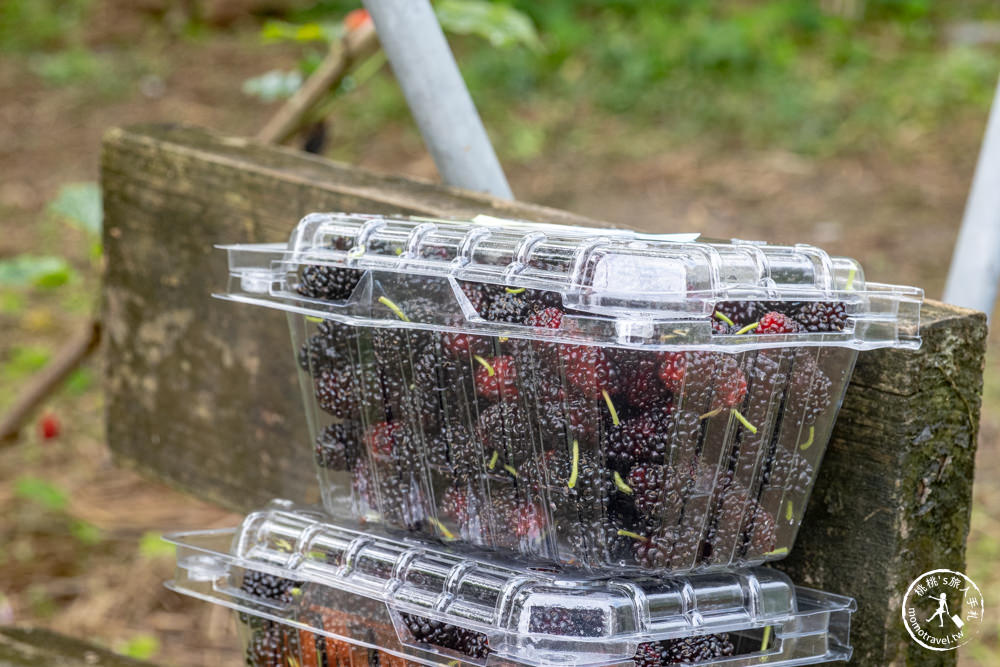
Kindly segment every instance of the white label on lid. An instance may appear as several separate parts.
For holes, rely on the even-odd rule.
[[[678,262],[666,261],[663,258],[610,253],[602,256],[594,269],[592,287],[596,290],[604,290],[614,293],[625,293],[638,295],[649,294],[676,294],[682,296],[686,295],[686,271],[684,266]]]

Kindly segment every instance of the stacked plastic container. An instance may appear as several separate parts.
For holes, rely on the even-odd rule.
[[[230,299],[288,311],[327,518],[285,506],[251,515],[236,533],[181,536],[177,589],[240,609],[249,665],[352,663],[356,660],[491,664],[806,664],[847,658],[850,600],[795,587],[781,574],[758,565],[785,556],[792,546],[858,351],[881,347],[917,348],[921,290],[868,282],[855,260],[831,257],[815,247],[702,241],[695,235],[663,236],[496,220],[459,221],[317,213],[301,221],[288,244],[229,246]]]

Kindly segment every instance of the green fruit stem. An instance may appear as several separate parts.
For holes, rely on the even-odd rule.
[[[405,314],[400,307],[385,296],[379,296],[378,302],[390,309],[398,318],[405,322],[409,322],[411,321]]]
[[[571,473],[567,484],[567,488],[574,489],[578,476],[579,458],[579,448],[578,441],[574,439],[572,446],[572,458]]]

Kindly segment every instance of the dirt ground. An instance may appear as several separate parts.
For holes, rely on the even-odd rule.
[[[551,154],[532,164],[508,164],[512,185],[519,197],[654,231],[699,230],[710,236],[814,243],[861,260],[871,280],[922,285],[930,298],[940,295],[983,127],[971,122],[930,138],[904,157],[872,154],[817,161],[783,152],[706,152],[695,146],[665,149],[642,159],[628,159],[597,148],[584,154]],[[157,662],[176,665],[242,665],[231,620],[225,612],[173,595],[160,585],[172,572],[172,555],[154,546],[157,532],[232,524],[237,518],[113,465],[103,442],[99,359],[89,361],[90,389],[58,393],[44,408],[62,421],[61,436],[44,441],[33,424],[18,442],[0,449],[0,623],[43,625],[124,651],[149,634],[158,638]],[[45,206],[63,182],[97,179],[101,135],[108,127],[147,121],[175,121],[207,126],[234,135],[253,134],[272,109],[247,99],[239,89],[244,78],[291,62],[291,54],[278,49],[260,50],[253,33],[238,33],[182,44],[165,37],[142,46],[142,57],[154,63],[155,75],[143,75],[110,97],[82,87],[51,87],[17,60],[0,60],[0,257],[23,252],[62,254],[72,258],[82,277],[70,291],[29,292],[20,306],[0,310],[0,362],[11,360],[15,349],[29,344],[53,349],[81,325],[96,302],[97,275],[88,262],[85,240],[45,215]],[[1000,600],[1000,577],[990,567],[1000,553],[999,417],[989,407],[1000,403],[996,353],[988,363],[987,407],[984,411],[969,573],[980,579],[987,600]],[[434,178],[434,167],[406,123],[370,136],[359,165]],[[22,491],[25,478],[44,478],[66,492],[67,505],[40,503]],[[965,664],[988,664],[997,646],[996,630],[978,649],[962,653]],[[602,127],[606,146],[630,132],[620,119]],[[0,411],[24,378],[4,378],[10,383],[0,395]],[[81,530],[80,521],[99,530],[100,539],[66,536]]]

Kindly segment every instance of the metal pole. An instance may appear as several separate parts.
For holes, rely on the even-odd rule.
[[[1000,278],[1000,83],[998,83],[986,131],[947,280],[944,298],[946,302],[986,312],[990,317],[996,300]]]
[[[511,200],[513,195],[499,162],[432,8],[429,0],[363,0],[375,24],[377,34],[421,133],[443,179],[447,184],[488,193]]]

